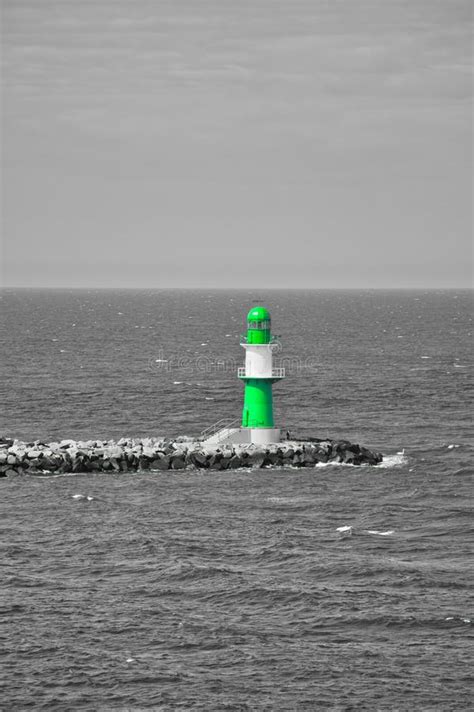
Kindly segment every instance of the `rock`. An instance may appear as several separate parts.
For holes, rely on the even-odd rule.
[[[222,458],[222,454],[219,452],[217,452],[209,458],[209,467],[212,469],[220,469],[220,462]]]
[[[18,476],[18,472],[14,469],[12,468],[10,468],[5,471],[4,476],[8,477],[9,478]]]
[[[184,458],[180,456],[176,456],[172,458],[171,463],[171,467],[173,470],[184,469],[186,464]]]
[[[204,467],[204,468],[208,467],[208,460],[205,454],[199,451],[195,451],[190,454],[190,458],[197,468],[198,467]]]
[[[263,467],[265,460],[265,454],[261,452],[256,452],[254,453],[249,453],[249,456],[247,460],[247,465],[253,468],[259,468]]]
[[[55,471],[56,470],[58,466],[55,460],[51,457],[44,457],[41,464],[43,469],[51,471]]]
[[[7,456],[6,459],[7,464],[12,465],[16,465],[18,462],[17,457],[14,455],[11,454]]]
[[[350,450],[345,450],[341,455],[341,459],[343,463],[349,464],[353,464],[357,465],[361,464],[361,458],[355,453]]]
[[[376,465],[383,461],[383,454],[374,452],[364,447],[360,447],[360,454],[361,462],[367,464],[372,465]]]
[[[332,445],[331,441],[325,440],[327,441],[322,441],[318,443],[317,450],[318,454],[329,455],[331,455],[330,454],[332,450]]]
[[[84,472],[86,471],[83,464],[82,459],[80,457],[73,459],[71,471],[74,473]]]
[[[110,460],[114,459],[117,460],[121,459],[124,455],[124,450],[120,447],[116,445],[112,446],[109,446],[104,449],[104,452]]]
[[[229,463],[229,469],[236,469],[242,467],[242,460],[239,456],[235,454],[230,458]]]
[[[73,440],[67,439],[59,442],[59,448],[65,448],[74,447],[76,444],[77,443]]]
[[[3,446],[10,447],[14,444],[14,440],[10,438],[4,436],[0,436],[0,446]]]
[[[34,458],[30,459],[24,463],[27,467],[34,468],[43,469],[42,459],[40,458]]]
[[[150,464],[150,468],[153,469],[164,470],[168,470],[170,466],[170,458],[167,456],[163,456],[153,460]]]
[[[281,453],[275,452],[269,452],[265,457],[265,465],[274,466],[278,466],[282,465],[283,458],[282,457]]]

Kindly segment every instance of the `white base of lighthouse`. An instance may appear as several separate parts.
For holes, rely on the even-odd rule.
[[[238,428],[224,428],[215,433],[210,437],[205,440],[205,444],[214,445],[251,444],[260,445],[267,445],[279,443],[281,439],[281,430],[278,428],[246,428],[240,427]]]
[[[275,443],[280,443],[280,429],[276,428],[241,428],[244,434],[248,434],[248,439],[246,442],[252,443],[258,445],[263,445]]]

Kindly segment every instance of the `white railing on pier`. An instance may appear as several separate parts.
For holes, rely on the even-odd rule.
[[[202,431],[200,435],[200,439],[206,439],[210,437],[216,433],[221,430],[230,428],[240,421],[240,419],[234,419],[224,418],[219,420],[215,423]]]
[[[238,367],[238,378],[276,378],[280,379],[285,377],[285,367],[280,367],[272,368],[271,372],[271,376],[254,375],[247,374],[245,367]]]

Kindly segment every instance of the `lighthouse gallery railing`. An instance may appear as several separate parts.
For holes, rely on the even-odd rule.
[[[270,376],[251,375],[246,373],[245,367],[238,367],[238,378],[269,378]],[[271,374],[271,378],[285,378],[285,367],[278,367],[276,368],[272,368]]]

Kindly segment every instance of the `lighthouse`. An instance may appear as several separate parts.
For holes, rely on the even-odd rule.
[[[241,345],[245,350],[245,365],[238,368],[238,378],[244,382],[244,401],[241,420],[228,420],[222,419],[201,433],[201,440],[210,445],[225,444],[246,444],[264,445],[280,442],[280,429],[274,426],[272,388],[273,384],[285,377],[285,368],[275,367],[273,361],[274,351],[280,347],[279,338],[271,334],[271,317],[267,309],[261,306],[255,306],[247,314],[247,333],[241,337]]]
[[[269,311],[263,306],[254,306],[247,315],[247,333],[241,340],[241,345],[245,350],[245,365],[238,369],[238,377],[243,381],[245,385],[241,427],[244,441],[260,444],[280,442],[280,428],[275,428],[273,416],[273,404],[272,387],[274,383],[284,378],[285,374],[284,368],[274,367],[273,360],[274,351],[279,348],[279,339],[271,334],[271,319]]]

